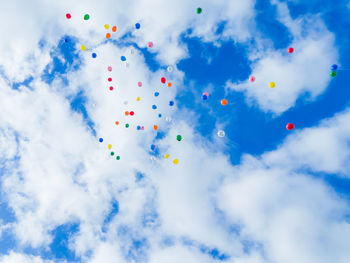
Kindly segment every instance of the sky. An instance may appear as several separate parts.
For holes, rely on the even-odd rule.
[[[350,93],[347,89],[350,82],[350,3],[346,0],[333,1],[313,0],[215,0],[167,0],[121,0],[82,1],[15,0],[0,2],[1,33],[0,46],[0,237],[0,263],[104,262],[191,263],[349,263],[350,253]],[[337,65],[336,77],[330,76],[332,65]],[[285,129],[288,123],[294,123],[294,130]],[[224,131],[225,136],[218,136],[219,131]],[[228,105],[221,105],[224,98]],[[203,99],[205,91],[209,96]]]

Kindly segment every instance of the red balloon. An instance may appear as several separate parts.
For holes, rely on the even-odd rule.
[[[69,13],[67,13],[66,16],[67,19],[70,19],[71,18],[71,14]]]
[[[255,77],[254,76],[250,76],[249,80],[251,81],[249,82],[254,82],[255,81]]]
[[[110,91],[113,91],[114,87],[113,89],[113,86],[111,86],[109,87]]]
[[[130,111],[130,115],[133,116],[134,114],[134,112],[132,111]]]
[[[162,77],[161,80],[162,83],[166,83],[166,78],[164,77]]]
[[[109,76],[108,81],[111,82],[112,80],[111,76],[110,78]]]
[[[288,47],[288,53],[293,53],[294,52],[294,48],[290,47],[289,49]]]
[[[294,128],[294,124],[293,123],[289,123],[286,125],[286,129],[289,130],[293,130]]]

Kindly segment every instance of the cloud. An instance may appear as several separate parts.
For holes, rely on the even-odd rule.
[[[322,21],[317,17],[308,16],[294,20],[290,17],[288,9],[285,4],[278,3],[277,7],[279,12],[280,22],[287,26],[293,38],[292,44],[288,45],[294,48],[294,53],[291,54],[287,53],[287,48],[282,50],[274,50],[268,47],[268,42],[265,43],[265,47],[262,51],[256,50],[252,51],[249,56],[253,59],[251,67],[252,71],[251,75],[257,79],[252,83],[248,80],[242,83],[237,83],[227,82],[227,88],[237,91],[241,91],[245,93],[248,102],[256,104],[265,112],[272,112],[276,114],[280,114],[293,107],[300,96],[304,96],[304,100],[315,100],[316,97],[324,92],[331,80],[330,74],[330,66],[338,61],[338,56],[337,51],[334,45],[334,37],[333,33],[329,32]],[[270,82],[276,82],[276,87],[272,89],[268,86]]]
[[[54,261],[48,260],[44,260],[42,259],[38,256],[31,256],[26,254],[16,253],[12,251],[11,252],[9,255],[1,256],[0,258],[0,262],[7,263],[49,263]]]

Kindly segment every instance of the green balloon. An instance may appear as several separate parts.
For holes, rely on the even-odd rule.
[[[116,160],[120,160],[120,156],[116,156]]]
[[[182,140],[182,136],[181,135],[177,135],[177,140],[180,141]]]
[[[197,14],[200,14],[202,12],[202,8],[198,7],[200,8],[197,8]]]
[[[114,156],[114,152],[111,152],[111,156]]]
[[[337,74],[337,72],[336,71],[332,71],[330,74],[331,77],[335,77]]]
[[[129,126],[129,124],[126,124],[125,127],[128,128]]]
[[[84,16],[84,20],[89,20],[90,17],[89,14],[85,14]]]

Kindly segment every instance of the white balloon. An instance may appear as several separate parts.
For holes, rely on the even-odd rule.
[[[223,130],[219,130],[217,133],[218,136],[221,137],[225,137],[225,132]]]
[[[168,66],[167,69],[168,72],[172,72],[173,70],[172,66]]]

